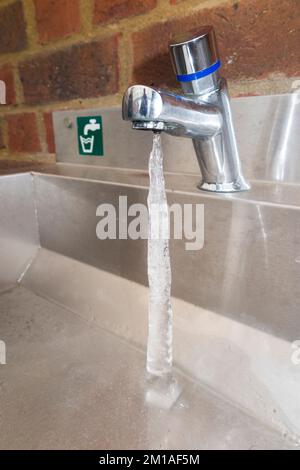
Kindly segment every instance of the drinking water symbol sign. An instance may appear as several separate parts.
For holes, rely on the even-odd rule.
[[[87,117],[77,117],[78,146],[79,155],[96,156],[103,156],[103,139],[102,120],[102,116],[89,116]]]

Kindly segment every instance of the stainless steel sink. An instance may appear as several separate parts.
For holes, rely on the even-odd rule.
[[[145,172],[136,170],[117,170],[60,164],[45,173],[24,173],[0,177],[0,339],[6,342],[8,364],[0,366],[0,448],[53,448],[266,449],[296,448],[299,444],[300,426],[300,368],[291,361],[293,341],[300,339],[300,199],[299,185],[251,182],[253,189],[247,194],[221,196],[200,193],[192,189],[198,175],[167,174],[168,202],[201,202],[205,209],[205,245],[200,252],[185,252],[183,240],[171,241],[173,284],[175,377],[179,385],[179,393],[168,394],[145,376],[145,348],[147,331],[146,242],[142,240],[98,240],[96,236],[96,207],[103,202],[117,203],[119,195],[128,195],[128,203],[146,202],[148,181]]]

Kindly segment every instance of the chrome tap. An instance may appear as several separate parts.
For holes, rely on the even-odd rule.
[[[164,131],[171,135],[192,138],[195,150],[202,175],[202,180],[198,187],[203,190],[219,192],[230,192],[246,190],[250,187],[244,178],[242,174],[232,119],[230,104],[226,82],[219,74],[219,69],[221,65],[218,55],[214,31],[211,26],[205,26],[199,29],[199,34],[194,38],[173,44],[169,46],[174,69],[183,90],[184,96],[151,87],[140,85],[135,85],[128,88],[124,94],[122,111],[123,119],[131,122],[134,129],[158,131]]]

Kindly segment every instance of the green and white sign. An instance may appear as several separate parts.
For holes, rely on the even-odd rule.
[[[102,116],[88,116],[86,117],[77,117],[78,148],[79,155],[96,156],[104,156],[103,147],[103,139],[102,120]]]

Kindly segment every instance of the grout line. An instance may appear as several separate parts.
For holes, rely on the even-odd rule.
[[[26,29],[29,49],[35,48],[35,47],[38,43],[38,34],[36,25],[35,14],[35,7],[33,1],[34,0],[27,0],[22,2],[24,14],[26,25]]]
[[[36,117],[37,127],[41,148],[41,152],[44,153],[48,153],[48,145],[47,141],[46,132],[42,111],[38,109],[36,112]]]
[[[19,76],[18,65],[19,64],[11,64],[13,73],[14,83],[16,99],[16,102],[17,106],[22,105],[22,104],[24,101],[23,87]]]
[[[93,26],[93,16],[94,2],[91,0],[79,0],[80,15],[81,25],[81,32],[89,37]]]
[[[118,51],[119,57],[119,88],[120,92],[126,89],[129,85],[131,80],[131,76],[133,63],[133,59],[132,42],[129,33],[123,33],[119,40],[119,47]]]

